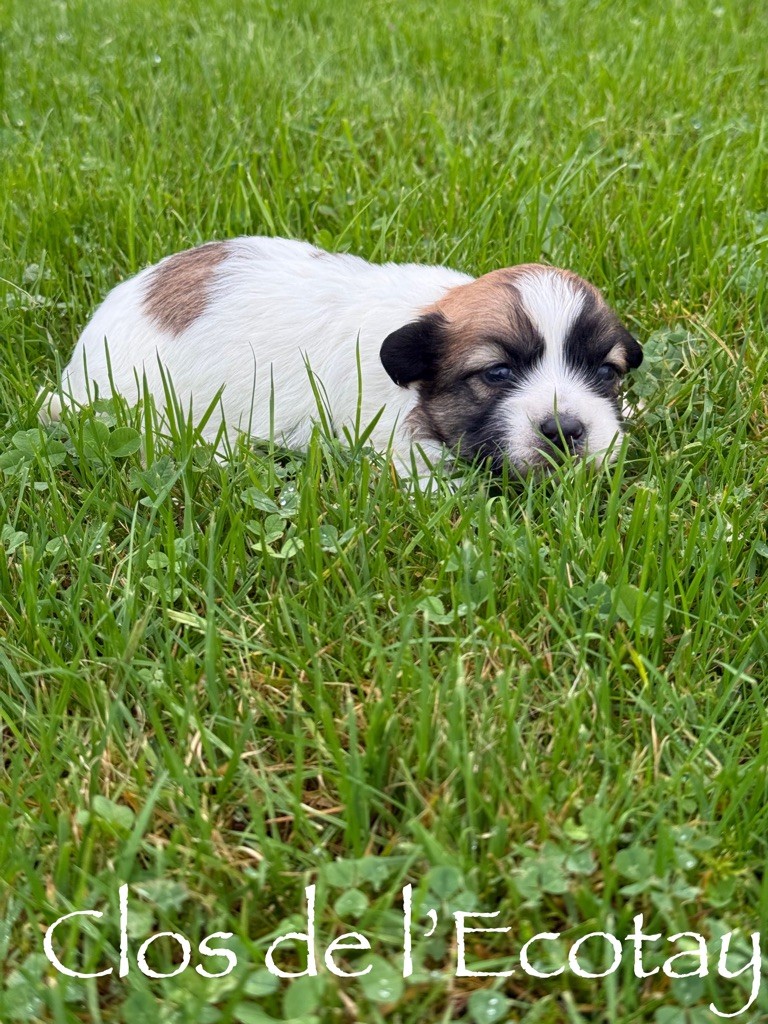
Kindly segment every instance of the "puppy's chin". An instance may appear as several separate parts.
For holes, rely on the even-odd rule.
[[[563,451],[552,446],[531,444],[524,447],[518,444],[497,442],[493,446],[487,445],[480,449],[470,450],[462,449],[460,443],[454,451],[461,459],[482,464],[489,468],[494,475],[501,476],[506,471],[511,478],[524,479],[531,477],[544,477],[554,473],[566,466],[574,466],[582,462],[595,469],[615,461],[617,457],[617,444],[620,439],[620,433],[612,445],[592,451],[587,448],[574,451]]]
[[[592,469],[598,469],[604,464],[609,464],[615,461],[617,457],[616,445],[610,447],[592,451],[588,449],[564,452],[560,450],[544,447],[535,449],[523,460],[510,460],[517,474],[526,477],[532,475],[548,475],[554,473],[563,467],[576,466],[582,462]]]

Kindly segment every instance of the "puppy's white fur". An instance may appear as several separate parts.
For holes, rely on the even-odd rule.
[[[267,438],[273,426],[275,438],[290,447],[305,446],[318,416],[317,402],[308,376],[307,364],[322,388],[335,429],[353,429],[358,419],[365,426],[383,409],[370,440],[382,452],[393,438],[393,449],[403,464],[409,462],[410,432],[405,421],[416,400],[415,392],[399,388],[386,373],[379,358],[379,347],[388,334],[416,318],[424,307],[436,301],[450,288],[473,280],[467,275],[439,266],[373,264],[353,255],[324,253],[308,243],[279,238],[243,237],[228,242],[229,256],[213,271],[206,310],[179,335],[160,329],[145,310],[145,295],[155,267],[149,267],[113,289],[86,326],[62,375],[62,394],[80,404],[115,390],[132,402],[139,399],[144,380],[160,406],[164,399],[162,365],[183,408],[200,417],[222,388],[221,399],[202,431],[206,439],[216,438],[223,420],[228,430],[246,430],[255,437]],[[61,406],[53,395],[48,412],[55,419]]]
[[[307,243],[277,238],[247,237],[222,242],[206,267],[206,253],[196,249],[199,273],[179,291],[173,285],[183,280],[183,266],[176,272],[172,256],[114,288],[86,326],[64,371],[61,390],[65,402],[84,403],[115,390],[132,401],[139,399],[144,380],[160,407],[164,400],[164,372],[183,408],[199,418],[221,390],[220,400],[203,430],[206,439],[215,439],[221,426],[265,439],[273,429],[275,439],[291,447],[305,446],[319,411],[308,376],[307,364],[323,391],[335,430],[368,424],[381,413],[370,439],[383,452],[391,441],[400,468],[409,468],[414,437],[433,458],[441,449],[440,440],[418,423],[419,386],[399,387],[381,364],[380,347],[388,336],[440,306],[446,295],[474,282],[470,276],[441,266],[371,264],[356,256],[328,254]],[[541,441],[537,424],[554,411],[579,416],[587,428],[590,452],[608,448],[620,428],[614,402],[588,389],[582,371],[567,364],[565,342],[584,305],[587,284],[560,271],[533,266],[520,268],[514,284],[523,310],[546,344],[543,356],[530,370],[523,386],[500,398],[494,420],[500,447],[517,467],[526,468]],[[57,395],[46,406],[49,417],[57,418],[61,408]],[[363,394],[358,389],[358,360]]]
[[[524,462],[538,442],[537,425],[551,413],[576,413],[583,424],[593,452],[602,452],[610,448],[617,436],[619,424],[608,399],[589,394],[583,372],[569,365],[566,358],[565,343],[584,306],[585,295],[554,270],[522,275],[517,286],[523,305],[546,342],[543,359],[530,372],[523,392],[506,398],[503,404],[504,414],[510,426],[509,456],[515,465]]]

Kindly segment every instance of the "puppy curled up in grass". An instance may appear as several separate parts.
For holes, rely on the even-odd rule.
[[[300,448],[307,443],[319,410],[308,367],[320,386],[333,428],[339,432],[376,421],[369,440],[382,453],[391,444],[397,467],[406,474],[446,455],[485,460],[500,472],[505,462],[521,476],[566,454],[602,461],[621,431],[619,396],[622,377],[642,362],[642,349],[592,285],[571,272],[532,263],[498,270],[477,278],[441,266],[372,264],[354,255],[327,253],[307,243],[278,238],[246,237],[207,244],[170,256],[113,289],[86,326],[63,373],[61,392],[47,398],[42,416],[58,419],[63,403],[83,404],[116,391],[135,402],[146,385],[159,407],[164,406],[166,375],[181,406],[199,417],[214,404],[202,436],[215,441],[222,427]]]

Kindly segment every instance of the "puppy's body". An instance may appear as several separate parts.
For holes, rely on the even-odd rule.
[[[164,405],[164,373],[185,410],[200,418],[221,389],[221,397],[203,431],[206,438],[215,439],[221,425],[262,438],[271,435],[293,448],[305,445],[319,410],[306,366],[312,370],[336,430],[367,424],[383,409],[370,439],[383,452],[391,441],[400,466],[411,466],[410,448],[415,440],[432,457],[445,448],[491,458],[497,466],[506,457],[521,471],[546,460],[546,450],[567,447],[578,454],[605,451],[620,430],[616,387],[621,374],[640,361],[640,350],[593,287],[570,273],[533,265],[494,272],[476,280],[448,268],[416,265],[373,265],[354,255],[332,255],[300,241],[252,237],[213,243],[169,257],[112,290],[85,329],[62,378],[62,395],[79,403],[114,390],[136,401],[145,380],[158,405]],[[594,376],[604,366],[613,367],[610,382]],[[60,408],[55,397],[47,407],[54,417]]]

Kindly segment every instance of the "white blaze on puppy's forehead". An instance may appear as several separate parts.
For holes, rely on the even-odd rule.
[[[508,457],[518,466],[530,465],[540,459],[541,439],[540,430],[543,420],[554,414],[574,416],[583,426],[583,451],[595,454],[608,450],[620,432],[620,422],[610,401],[586,387],[582,369],[567,360],[566,343],[591,294],[602,304],[598,291],[574,275],[551,269],[536,269],[522,275],[516,283],[522,306],[545,342],[544,356],[530,371],[522,388],[503,402],[502,409],[508,432]]]
[[[524,273],[515,282],[524,308],[536,328],[544,339],[548,354],[561,353],[568,335],[584,305],[584,291],[573,281],[560,272],[548,268]]]

